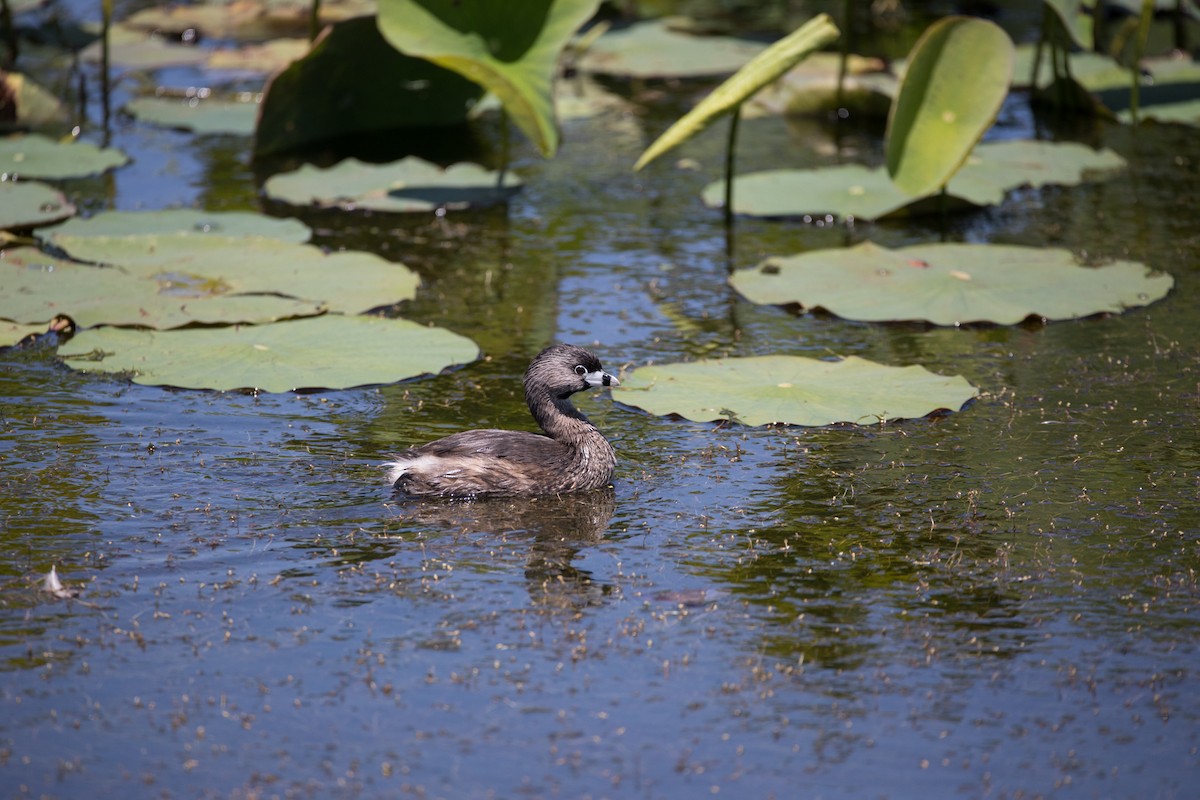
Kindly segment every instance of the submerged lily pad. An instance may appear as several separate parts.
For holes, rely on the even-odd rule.
[[[903,211],[909,213],[937,210],[937,205],[922,198],[906,194],[889,179],[885,169],[851,165],[799,170],[769,170],[736,177],[734,212],[757,216],[780,217],[831,214],[843,218],[878,219]],[[950,206],[968,204],[981,206],[1002,202],[1006,191],[1022,186],[1067,185],[1078,183],[1091,174],[1102,176],[1124,166],[1126,161],[1110,150],[1095,151],[1081,144],[1025,141],[1008,141],[979,144],[946,188]],[[710,207],[721,207],[724,196],[724,181],[716,181],[703,189],[703,201]]]
[[[962,376],[940,376],[920,366],[892,367],[855,357],[832,362],[793,356],[765,356],[704,361],[637,368],[613,390],[614,399],[658,415],[675,414],[694,421],[730,420],[752,426],[777,423],[816,426],[841,422],[865,423],[922,417],[939,410],[957,411],[978,393]]]
[[[820,308],[844,318],[867,321],[921,320],[944,326],[976,322],[1014,324],[1032,316],[1051,320],[1072,319],[1100,313],[1119,313],[1131,307],[1144,306],[1165,296],[1175,283],[1170,275],[1154,273],[1144,264],[1122,261],[1099,267],[1082,267],[1067,250],[1004,245],[930,244],[892,250],[867,242],[851,248],[816,251],[786,258],[771,258],[753,269],[738,271],[729,279],[736,290],[756,304],[798,304],[806,309]]]
[[[458,163],[445,169],[416,157],[408,157],[398,162],[374,166],[350,157],[327,169],[306,165],[295,171],[276,175],[265,181],[264,190],[269,197],[294,205],[397,212],[420,212],[441,208],[460,209],[490,205],[507,200],[521,185],[520,179],[510,173],[505,174],[502,188],[497,186],[499,174],[474,164]]]
[[[478,347],[470,340],[452,332],[404,320],[357,316],[326,315],[322,317],[252,326],[155,331],[102,328],[84,331],[59,348],[59,354],[72,368],[96,372],[129,374],[135,383],[224,391],[242,389],[275,392],[320,388],[335,389],[393,382],[439,372],[450,366],[469,362],[478,357]]]
[[[37,134],[11,136],[0,139],[0,172],[12,176],[47,179],[79,178],[99,174],[130,162],[128,156],[118,150],[100,147],[83,141],[59,141]]]
[[[132,100],[125,107],[125,111],[143,121],[165,127],[187,130],[202,134],[227,134],[248,136],[254,133],[259,107],[256,97],[252,94],[244,99],[221,99],[190,97],[181,98],[163,97],[145,97]]]
[[[264,237],[298,244],[308,241],[312,231],[303,223],[293,218],[278,218],[252,212],[228,211],[206,211],[191,209],[165,209],[167,210],[133,212],[121,211],[102,212],[86,218],[77,217],[55,226],[40,231],[42,238],[57,243],[57,237],[119,236],[185,233],[212,235],[228,237]]]
[[[0,181],[0,230],[35,227],[60,221],[69,217],[76,213],[76,208],[61,193],[47,185],[32,181]]]
[[[601,36],[586,52],[580,62],[581,69],[590,72],[628,78],[665,78],[714,77],[734,73],[765,49],[765,45],[725,36],[693,36],[673,31],[660,20],[635,24],[623,29],[610,31]]]

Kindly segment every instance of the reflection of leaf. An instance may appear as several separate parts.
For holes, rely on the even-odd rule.
[[[702,131],[716,118],[734,110],[766,85],[774,81],[811,52],[836,39],[839,32],[828,16],[823,14],[815,17],[803,26],[761,52],[675,123],[644,151],[633,167],[636,172],[655,159]]]
[[[266,89],[255,144],[256,155],[281,152],[336,138],[403,128],[462,124],[483,89],[453,72],[419,58],[402,55],[387,43],[380,34],[374,16],[343,21],[324,30],[313,44],[311,51],[272,77]]]
[[[917,213],[936,211],[937,204],[904,194],[888,177],[884,169],[850,165],[803,170],[769,170],[737,177],[734,209],[737,213],[771,217],[831,215],[871,220],[900,212]],[[1022,186],[1069,185],[1081,182],[1087,173],[1108,174],[1125,165],[1124,159],[1109,150],[1095,151],[1081,144],[1022,141],[1004,141],[978,145],[947,187],[949,204],[987,205],[1002,202],[1006,191]],[[717,208],[723,203],[724,181],[710,183],[702,192],[705,204]]]
[[[71,367],[87,371],[131,374],[135,383],[226,391],[236,389],[282,392],[307,388],[339,388],[392,382],[438,372],[450,366],[468,362],[478,357],[478,348],[470,340],[446,330],[408,321],[359,316],[328,315],[314,318],[252,326],[155,331],[103,328],[83,331],[58,350]]]
[[[868,321],[922,320],[945,326],[982,321],[1013,325],[1031,316],[1053,319],[1070,319],[1101,313],[1117,313],[1161,299],[1174,286],[1171,276],[1151,273],[1143,263],[1119,262],[1096,268],[1079,266],[1072,254],[1065,250],[1001,245],[933,244],[890,250],[868,242],[849,249],[815,251],[787,258],[773,258],[753,269],[739,271],[731,277],[732,286],[753,302],[767,304],[799,304],[805,308],[822,308],[843,318]]]
[[[790,356],[763,356],[642,367],[623,377],[621,386],[613,388],[614,399],[658,415],[677,414],[693,421],[732,420],[753,426],[780,423],[813,426],[843,422],[872,423],[884,420],[921,417],[941,409],[958,410],[977,393],[964,378],[935,375],[919,366],[890,367],[852,356],[835,362]]]
[[[269,197],[294,205],[397,212],[429,211],[441,207],[459,209],[489,205],[504,201],[522,184],[515,175],[505,174],[503,188],[497,188],[497,173],[469,163],[454,164],[445,169],[416,157],[409,157],[397,162],[375,165],[349,158],[328,169],[305,165],[293,172],[275,175],[266,181],[264,189]]]
[[[201,134],[218,134],[251,135],[254,131],[259,108],[258,103],[254,98],[243,100],[200,99],[196,98],[145,97],[132,100],[125,107],[126,111],[140,120],[165,127],[188,130]]]
[[[0,230],[34,227],[59,221],[74,215],[77,210],[61,193],[46,185],[31,181],[0,181]]]
[[[451,3],[434,0],[380,0],[378,24],[383,36],[401,52],[426,59],[459,74],[495,93],[516,124],[547,158],[557,151],[558,137],[554,114],[552,86],[560,53],[576,30],[593,16],[600,0],[522,0],[518,3]]]
[[[581,60],[581,68],[589,72],[632,78],[710,77],[731,74],[764,50],[764,46],[758,43],[723,36],[693,36],[670,31],[662,21],[652,21],[605,33],[593,44]]]
[[[1008,91],[1014,60],[1013,44],[1006,33],[994,23],[970,17],[947,17],[932,24],[915,44],[888,121],[887,142],[887,172],[900,189],[913,196],[924,196],[943,188],[993,122]]]
[[[61,142],[36,134],[28,134],[0,138],[0,173],[27,178],[55,179],[78,178],[99,174],[128,163],[129,159],[123,152],[109,148],[101,148],[83,141]]]

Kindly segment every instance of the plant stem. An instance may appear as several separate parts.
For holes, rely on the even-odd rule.
[[[319,33],[320,27],[320,12],[321,0],[312,0],[309,22],[309,38],[310,42],[315,41]]]
[[[502,191],[510,159],[510,124],[509,117],[506,110],[501,105],[500,116],[501,152],[501,163],[498,172],[496,191]]]
[[[731,227],[733,222],[733,192],[735,153],[738,130],[740,119],[741,106],[740,104],[732,111],[726,152],[725,169],[724,220],[727,228]]]
[[[108,146],[110,135],[111,106],[110,87],[110,45],[113,4],[113,0],[102,0],[102,31],[100,76],[101,86],[103,145]]]

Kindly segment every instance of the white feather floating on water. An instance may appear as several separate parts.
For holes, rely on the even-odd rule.
[[[58,577],[55,565],[52,565],[51,570],[46,575],[43,581],[42,588],[45,591],[61,599],[70,599],[78,596],[78,591],[66,588]]]

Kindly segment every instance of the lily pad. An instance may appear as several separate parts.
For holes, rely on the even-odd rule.
[[[272,78],[265,91],[255,142],[256,155],[288,151],[337,138],[403,128],[460,125],[483,92],[481,87],[456,73],[425,60],[401,54],[381,36],[374,16],[344,21],[325,29],[313,44],[311,50]]]
[[[303,223],[293,218],[276,218],[252,212],[224,211],[206,211],[191,209],[167,209],[155,211],[133,212],[120,211],[102,212],[86,218],[77,217],[41,231],[42,238],[57,244],[57,237],[119,236],[184,233],[214,235],[228,237],[264,237],[298,244],[308,241],[312,231]]]
[[[439,372],[450,366],[469,362],[478,357],[478,347],[468,339],[446,330],[404,320],[359,316],[328,315],[316,318],[251,326],[154,331],[102,328],[83,331],[59,349],[59,354],[72,368],[95,372],[129,374],[135,383],[224,391],[243,389],[273,392],[320,388],[335,389],[393,382]]]
[[[777,423],[818,427],[841,422],[869,424],[887,420],[919,418],[940,410],[957,411],[978,393],[962,376],[940,376],[920,366],[890,367],[853,356],[834,362],[791,356],[762,356],[651,366],[636,369],[613,390],[614,399],[658,415],[675,414],[694,421],[732,420],[752,427]]]
[[[763,304],[798,304],[806,309],[820,308],[847,319],[870,321],[920,320],[947,326],[976,322],[1015,324],[1031,316],[1052,320],[1073,319],[1101,313],[1120,313],[1129,308],[1147,305],[1165,296],[1173,286],[1173,278],[1136,262],[1120,261],[1099,267],[1083,267],[1068,250],[1004,245],[948,244],[919,245],[892,250],[867,242],[851,248],[815,251],[791,257],[769,259],[755,268],[736,272],[729,280],[736,290],[753,302]]]
[[[150,70],[169,67],[200,66],[209,58],[207,52],[198,47],[169,42],[156,35],[139,30],[122,23],[117,23],[110,28],[110,65],[115,68]],[[80,54],[81,59],[93,63],[100,63],[102,56],[101,42],[96,40],[83,49]]]
[[[556,153],[559,138],[554,114],[552,85],[557,72],[559,55],[577,29],[594,15],[600,0],[523,0],[519,3],[450,3],[433,0],[379,0],[379,30],[392,45],[405,54],[424,58],[483,86],[498,97],[514,122],[546,158]]]
[[[335,207],[350,210],[366,210],[400,212],[422,212],[441,208],[460,209],[490,205],[507,200],[521,185],[520,179],[510,173],[505,174],[502,188],[497,186],[499,174],[474,164],[464,163],[452,165],[445,169],[416,157],[408,157],[398,162],[374,166],[349,157],[329,169],[306,165],[293,172],[275,175],[266,181],[263,189],[270,198],[299,206]]]
[[[906,194],[889,179],[884,168],[868,168],[858,164],[803,170],[769,170],[737,177],[734,212],[756,216],[779,217],[831,215],[843,218],[880,219],[899,212],[918,213],[937,210],[937,204]],[[1073,185],[1090,175],[1103,176],[1126,165],[1123,159],[1110,150],[1095,151],[1080,144],[1024,141],[1008,141],[979,144],[946,188],[950,206],[968,204],[980,206],[1002,202],[1006,192],[1021,186]],[[703,200],[709,207],[721,207],[724,196],[724,181],[716,181],[703,189]]]
[[[76,208],[58,191],[44,184],[31,181],[0,181],[0,230],[17,229],[35,227],[60,221],[69,217],[76,213]]]
[[[846,70],[839,93],[839,74],[842,59],[839,54],[822,52],[812,54],[750,100],[742,111],[747,118],[771,115],[797,116],[813,114],[836,109],[839,104],[853,113],[885,118],[888,114],[898,88],[898,80],[887,71],[883,59],[851,54],[847,55]]]
[[[176,98],[166,97],[145,97],[132,100],[125,107],[125,111],[140,120],[164,127],[187,130],[202,134],[252,135],[255,129],[259,108],[258,97],[248,92],[246,97],[239,99],[220,99],[193,97]]]
[[[23,74],[14,72],[0,72],[0,90],[5,96],[6,106],[5,119],[0,120],[0,128],[7,130],[14,127],[32,128],[49,126],[67,121],[68,115],[61,101],[51,93]]]
[[[82,141],[59,141],[37,134],[11,136],[0,139],[0,172],[12,176],[47,179],[80,178],[99,174],[128,163],[129,159],[125,154],[115,149],[101,147]]]
[[[623,29],[608,31],[589,48],[580,61],[580,68],[589,72],[626,78],[660,78],[717,77],[734,73],[766,48],[761,44],[726,36],[695,36],[674,32],[660,20],[635,24]]]
[[[131,28],[156,33],[166,32],[178,36],[194,30],[203,39],[250,41],[267,40],[282,34],[299,35],[308,33],[313,4],[307,0],[212,0],[185,4],[159,4],[133,13],[123,22]],[[318,7],[320,26],[374,13],[375,4],[369,0],[323,0]]]
[[[821,13],[791,34],[779,40],[756,56],[676,122],[645,150],[634,165],[634,170],[638,171],[654,160],[705,129],[716,118],[740,108],[743,103],[765,86],[773,82],[813,51],[836,39],[840,32],[827,15]]]
[[[4,251],[4,258],[0,260],[0,318],[26,324],[44,324],[59,314],[69,315],[82,327],[102,324],[172,328],[199,322],[217,324],[253,323],[321,314],[321,303],[270,294],[237,295],[228,292],[226,285],[181,273],[137,276],[119,268],[89,266],[52,257],[32,248],[13,248]]]
[[[915,45],[889,117],[886,140],[888,175],[907,194],[923,197],[944,187],[995,120],[1010,85],[1014,61],[1014,46],[1006,33],[996,24],[977,18],[953,16],[940,19],[928,28]]]
[[[218,306],[228,298],[276,295],[344,313],[359,313],[413,298],[420,279],[403,264],[389,262],[371,253],[350,251],[326,254],[318,248],[259,237],[229,237],[210,234],[185,233],[163,235],[91,237],[56,236],[55,243],[77,259],[118,266],[132,278],[157,284],[168,301],[184,299],[186,308],[199,316],[203,302]]]
[[[211,52],[207,64],[210,69],[242,73],[269,74],[285,68],[292,62],[305,56],[309,51],[312,43],[306,38],[280,38],[259,44],[248,44],[233,48],[220,48]]]

